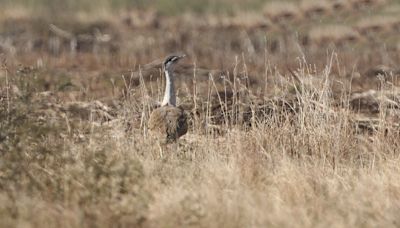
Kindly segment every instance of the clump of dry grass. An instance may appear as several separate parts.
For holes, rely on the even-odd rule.
[[[297,4],[292,2],[271,1],[273,2],[268,2],[264,7],[264,14],[273,21],[276,22],[283,21],[281,22],[287,21],[291,21],[299,18],[301,14]]]
[[[331,6],[334,11],[336,12],[344,10],[350,9],[351,5],[350,3],[349,5],[349,1],[343,0],[334,0],[330,1]]]
[[[271,22],[266,18],[261,15],[253,13],[241,13],[237,14],[233,17],[227,18],[222,22],[222,26],[230,28],[248,30],[255,30],[262,29],[263,31],[267,31],[271,29],[273,26]]]
[[[319,26],[311,29],[309,33],[309,38],[311,42],[311,43],[320,44],[335,43],[333,44],[341,45],[347,43],[355,42],[360,39],[360,37],[357,31],[353,30],[352,28],[348,26],[338,25],[327,25],[323,26]]]
[[[375,17],[370,17],[361,19],[355,26],[355,27],[361,34],[368,35],[382,34],[394,31],[396,28],[400,23],[400,18],[397,16],[373,16]]]
[[[300,8],[301,8],[306,17],[311,17],[328,15],[330,12],[330,4],[328,1],[324,1],[306,0],[302,0],[300,4]]]
[[[357,8],[370,7],[375,7],[383,5],[387,3],[387,1],[385,0],[352,0],[349,2],[351,2],[354,8],[359,9]]]
[[[10,80],[6,86],[14,85],[20,88],[20,94],[7,93],[7,99],[12,105],[1,102],[0,112],[1,124],[0,150],[2,159],[0,177],[1,219],[0,226],[14,226],[18,224],[29,224],[33,226],[42,226],[44,221],[45,226],[54,227],[61,223],[65,226],[108,226],[119,220],[131,226],[139,225],[144,222],[144,214],[151,196],[143,187],[145,177],[142,163],[135,158],[127,156],[115,151],[115,140],[104,140],[103,127],[94,129],[95,125],[91,125],[88,120],[94,124],[99,120],[94,112],[89,119],[75,116],[74,111],[61,112],[54,107],[58,104],[48,104],[49,100],[45,99],[39,99],[33,100],[38,88],[31,85],[36,80],[32,78],[22,78],[12,74]],[[126,214],[135,214],[128,218],[124,218]]]

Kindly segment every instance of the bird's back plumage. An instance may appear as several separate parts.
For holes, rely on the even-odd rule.
[[[167,143],[171,143],[175,141],[182,136],[187,133],[188,129],[187,116],[183,109],[179,107],[169,106],[163,106],[156,109],[151,113],[148,126],[150,131],[157,133],[159,138]]]

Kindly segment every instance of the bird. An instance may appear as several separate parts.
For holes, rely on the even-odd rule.
[[[174,69],[179,60],[185,57],[185,55],[169,55],[164,61],[162,65],[163,71],[166,81],[164,96],[163,100],[160,107],[153,110],[150,116],[148,124],[148,128],[153,134],[158,136],[161,141],[167,144],[173,143],[177,141],[177,139],[186,134],[188,130],[188,118],[184,111],[184,109],[176,106],[176,99],[174,79]]]

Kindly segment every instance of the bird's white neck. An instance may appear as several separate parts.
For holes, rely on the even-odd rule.
[[[161,105],[162,106],[170,105],[171,106],[176,106],[176,99],[174,83],[174,78],[171,70],[165,70],[166,85],[165,90],[163,101]]]

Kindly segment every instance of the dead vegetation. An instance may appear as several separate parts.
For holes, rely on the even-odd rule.
[[[360,42],[361,38],[361,37],[358,32],[354,30],[350,27],[341,25],[326,25],[324,26],[317,27],[311,29],[309,35],[310,42],[319,46],[328,44],[332,43],[337,45],[339,46],[347,44],[356,42]]]
[[[299,10],[295,4],[291,2],[283,2],[277,1],[275,2],[271,2],[266,5],[263,13],[273,21],[276,22],[289,21],[297,19],[301,16]]]
[[[377,35],[373,41],[365,37],[358,26],[368,24],[361,10],[356,14],[348,3],[335,9],[350,13],[348,26],[337,20],[333,26],[318,22],[335,14],[330,7],[328,11],[318,9],[319,4],[307,1],[300,9],[301,2],[290,2],[287,10],[271,10],[276,2],[268,4],[256,14],[237,12],[231,15],[185,14],[181,18],[164,15],[152,10],[134,11],[97,21],[51,21],[20,16],[10,17],[0,29],[0,57],[2,65],[0,72],[0,227],[238,227],[399,227],[400,183],[399,155],[400,149],[400,77],[398,42],[393,24],[385,24],[385,34],[378,30],[368,30],[370,35]],[[188,115],[189,132],[175,144],[162,148],[151,139],[147,124],[151,112],[162,96],[164,80],[161,73],[161,58],[179,50],[189,56],[176,70],[178,104]],[[362,1],[366,8],[377,9],[383,5]],[[312,17],[305,17],[305,11],[312,12]],[[327,1],[329,7],[336,1]]]

